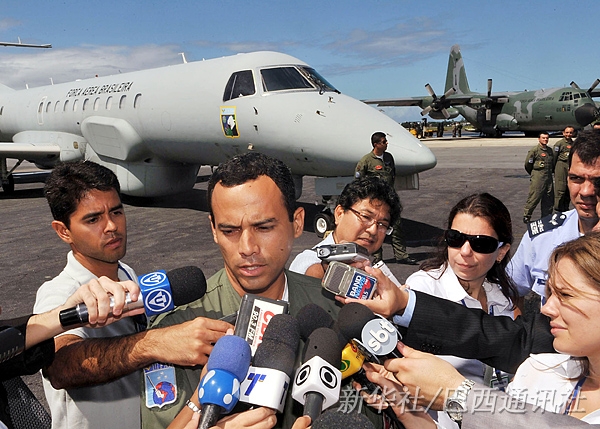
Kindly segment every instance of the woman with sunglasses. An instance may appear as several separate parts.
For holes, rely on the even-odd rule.
[[[479,308],[495,316],[509,316],[514,318],[516,309],[513,301],[517,296],[516,290],[505,270],[509,257],[508,253],[513,240],[511,218],[507,208],[501,201],[487,193],[469,195],[457,203],[450,211],[447,230],[436,255],[422,264],[419,271],[410,276],[406,281],[407,286],[412,289],[460,303],[466,307]],[[508,384],[509,375],[489,367],[474,359],[464,359],[452,356],[442,356],[466,377],[491,387],[503,388]],[[448,428],[455,424],[442,412],[438,417]]]

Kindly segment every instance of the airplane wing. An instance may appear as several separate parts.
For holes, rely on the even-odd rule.
[[[379,107],[394,106],[416,106],[423,107],[430,104],[432,100],[432,97],[402,97],[404,98],[362,100],[365,104],[373,104]],[[472,95],[452,95],[445,98],[450,102],[450,105],[463,105],[472,103],[473,97]]]
[[[13,143],[14,142],[0,142],[0,158],[8,158],[25,159],[31,161],[45,161],[60,157],[60,149],[59,145],[49,144]]]
[[[402,97],[404,98],[384,99],[377,99],[361,100],[366,104],[372,104],[376,105],[380,107],[391,106],[416,106],[423,107],[423,103],[427,97]]]

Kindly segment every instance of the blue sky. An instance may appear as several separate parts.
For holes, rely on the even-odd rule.
[[[52,43],[51,50],[0,47],[0,82],[16,89],[50,84],[50,77],[57,83],[78,79],[180,63],[179,52],[185,52],[188,62],[259,50],[274,50],[292,55],[312,65],[343,93],[359,99],[427,95],[423,85],[429,82],[438,93],[443,93],[449,50],[454,43],[460,44],[471,89],[485,92],[487,79],[493,78],[493,92],[566,86],[574,79],[581,87],[588,87],[600,74],[600,53],[598,45],[600,3],[595,0],[563,1],[401,1],[334,0],[319,2],[233,0],[217,1],[70,1],[4,1],[0,6],[0,41],[16,41],[19,35],[24,43]],[[386,113],[398,120],[419,119],[418,108],[389,108]]]

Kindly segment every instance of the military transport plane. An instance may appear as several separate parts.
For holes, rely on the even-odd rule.
[[[568,87],[516,92],[491,93],[492,79],[487,80],[487,93],[475,93],[470,91],[459,45],[453,45],[450,51],[446,81],[445,92],[441,97],[437,96],[429,84],[425,85],[430,96],[420,97],[409,97],[390,99],[364,100],[365,103],[380,106],[421,106],[423,115],[429,114],[433,119],[449,119],[461,115],[478,129],[488,136],[501,136],[504,131],[523,131],[527,135],[535,135],[541,131],[559,131],[568,126],[580,129],[594,121],[600,114],[592,98],[600,96],[600,91],[594,91],[599,82],[598,78],[588,90],[581,89],[574,82]]]
[[[13,169],[7,170],[7,158],[32,161],[40,168],[51,168],[59,160],[89,159],[106,166],[117,174],[124,194],[149,197],[175,193],[193,188],[200,165],[217,165],[231,157],[252,150],[268,154],[284,161],[295,175],[297,196],[302,192],[302,175],[321,176],[325,181],[318,187],[323,195],[339,195],[344,182],[352,179],[357,161],[371,149],[370,136],[375,131],[387,132],[388,148],[396,160],[397,188],[418,188],[418,173],[436,166],[436,159],[432,152],[400,125],[374,108],[339,92],[310,66],[294,57],[276,52],[255,52],[214,59],[16,91],[0,84],[0,148],[0,165],[2,169],[2,185],[6,193],[14,188]]]

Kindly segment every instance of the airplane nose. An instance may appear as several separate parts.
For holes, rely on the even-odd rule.
[[[575,109],[575,116],[576,120],[580,125],[585,126],[589,124],[596,119],[599,115],[599,111],[594,105],[590,104],[585,104]]]

